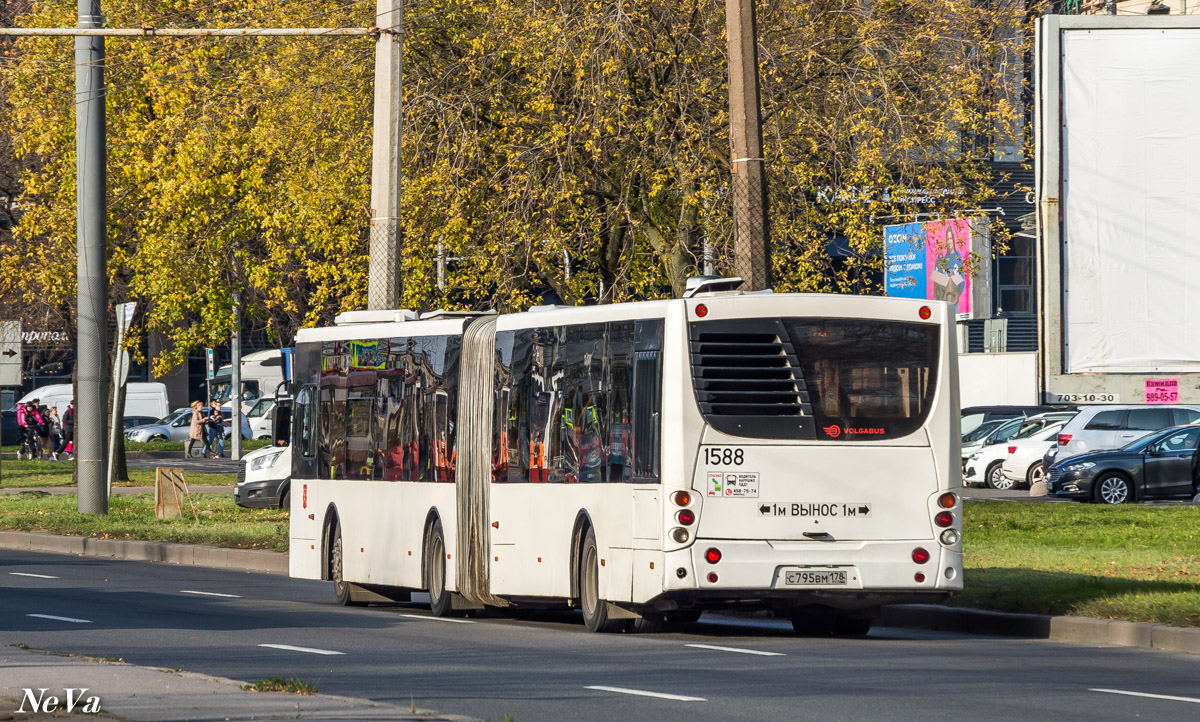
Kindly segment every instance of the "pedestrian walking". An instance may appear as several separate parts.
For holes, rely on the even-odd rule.
[[[49,409],[44,405],[38,405],[38,414],[41,420],[38,427],[38,432],[42,452],[48,457],[51,449],[50,434]]]
[[[193,450],[197,442],[202,442],[205,454],[206,453],[208,444],[205,431],[205,418],[201,411],[202,407],[201,402],[197,400],[191,403],[192,413],[189,432],[189,437],[185,449],[185,458],[190,458],[193,454]]]
[[[63,452],[67,454],[68,460],[73,459],[73,436],[75,424],[75,405],[73,400],[71,400],[62,418],[63,438],[64,443]]]
[[[54,407],[49,410],[47,418],[47,423],[51,445],[50,448],[51,452],[50,457],[52,461],[58,461],[59,454],[63,451],[65,444],[63,440],[63,426],[58,411],[58,407]]]
[[[215,458],[223,457],[224,451],[224,441],[225,437],[224,420],[220,407],[214,404],[209,415],[206,420],[209,440],[208,443],[210,452],[216,447]]]

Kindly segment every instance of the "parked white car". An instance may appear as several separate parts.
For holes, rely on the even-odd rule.
[[[1007,444],[1006,453],[1002,466],[1001,477],[993,488],[1001,489],[1020,488],[1029,488],[1034,484],[1044,480],[1043,458],[1050,447],[1055,445],[1058,433],[1063,427],[1060,425],[1047,428],[1025,439],[1015,440]]]
[[[1000,490],[1012,489],[1013,485],[1002,476],[1002,469],[1005,459],[1015,443],[1019,443],[1018,439],[1044,437],[1054,439],[1063,422],[1059,420],[1047,426],[1033,426],[1025,430],[1022,436],[999,443],[992,444],[976,451],[965,461],[964,486],[986,486]]]
[[[1000,425],[990,432],[982,436],[971,434],[969,439],[964,439],[961,446],[963,469],[965,475],[968,464],[973,455],[989,446],[1003,444],[1013,439],[1026,437],[1049,425],[1060,425],[1073,416],[1074,412],[1049,412],[1025,418],[1015,418]],[[986,471],[983,471],[984,476],[986,480]]]

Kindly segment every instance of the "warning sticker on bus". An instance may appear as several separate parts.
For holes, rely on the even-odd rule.
[[[759,498],[759,472],[708,472],[709,481],[707,495],[711,497],[750,498]]]

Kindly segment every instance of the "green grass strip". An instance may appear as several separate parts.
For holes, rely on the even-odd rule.
[[[950,602],[955,605],[1013,612],[1072,615],[1200,627],[1200,506],[1128,506],[1110,507],[1088,504],[1061,504],[1014,502],[967,502],[964,523],[965,591]]]
[[[77,512],[77,497],[72,494],[49,494],[45,492],[28,492],[19,494],[0,495],[0,529],[115,539],[127,539],[216,545],[231,548],[258,549],[287,552],[289,536],[288,512],[276,509],[244,509],[235,505],[231,494],[191,494],[192,507],[185,498],[182,519],[155,519],[152,492],[112,496],[108,515],[82,515]]]

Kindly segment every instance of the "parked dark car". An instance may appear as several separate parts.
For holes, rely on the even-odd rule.
[[[1046,475],[1048,496],[1110,504],[1119,504],[1137,501],[1192,498],[1197,494],[1200,477],[1200,425],[1175,426],[1150,434],[1119,449],[1090,452],[1069,457],[1053,464]]]
[[[20,432],[16,417],[16,412],[13,408],[0,412],[0,445],[15,445],[19,442]]]

